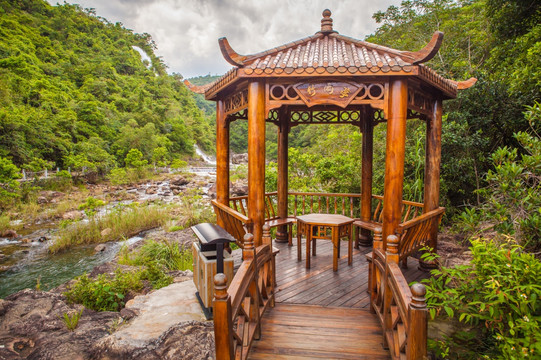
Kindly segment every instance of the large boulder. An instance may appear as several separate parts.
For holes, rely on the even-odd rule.
[[[172,180],[171,180],[170,184],[176,186],[182,186],[187,185],[190,181],[184,177],[182,176],[180,176],[176,178]]]
[[[72,314],[83,309],[80,305],[72,306],[68,305],[64,296],[58,293],[37,291],[26,289],[8,297],[0,303],[0,344],[5,345],[0,348],[0,359],[61,359],[72,360],[93,358],[90,352],[94,347],[97,341],[107,335],[113,323],[119,319],[119,314],[114,312],[97,312],[86,309],[82,312],[78,325],[74,331],[69,331],[62,320],[63,314]]]
[[[248,154],[246,153],[242,153],[244,154],[232,154],[231,157],[231,162],[234,164],[247,164],[248,162]]]
[[[243,196],[248,194],[248,186],[247,181],[242,180],[238,180],[232,184],[230,191],[231,194],[235,196]]]
[[[184,281],[179,283],[175,283],[146,295],[137,296],[128,302],[123,313],[131,321],[112,334],[99,341],[94,350],[94,357],[101,359],[200,359],[214,359],[214,346],[213,323],[206,321],[195,295],[196,290],[192,281]]]

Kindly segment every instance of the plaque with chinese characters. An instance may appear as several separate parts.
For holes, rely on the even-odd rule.
[[[316,105],[328,104],[337,105],[344,108],[349,104],[361,89],[361,85],[351,82],[312,82],[308,83],[301,83],[294,86],[295,89],[301,98],[308,107]]]

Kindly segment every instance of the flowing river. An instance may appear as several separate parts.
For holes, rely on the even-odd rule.
[[[122,246],[122,242],[109,242],[103,252],[94,252],[95,244],[86,246],[79,246],[58,254],[52,254],[48,253],[48,247],[55,235],[57,223],[51,222],[35,225],[22,231],[18,235],[25,235],[14,239],[0,238],[0,253],[4,255],[0,259],[0,276],[0,299],[25,288],[36,288],[39,281],[40,290],[48,290],[58,286],[77,276],[90,271],[96,266],[111,261],[115,257]],[[175,195],[171,188],[170,180],[165,180],[160,182],[144,184],[126,191],[134,195],[137,201],[157,201],[165,203],[181,202],[182,193]],[[206,194],[214,180],[211,174],[199,174],[194,181],[201,183],[205,181],[207,185],[199,189]],[[208,166],[215,166],[216,162],[204,153],[196,146],[195,150]],[[117,204],[127,204],[132,201],[124,201],[120,202],[112,202],[98,210],[98,216],[108,211]],[[126,244],[130,245],[142,239],[139,235],[126,240]],[[23,243],[23,238],[36,240],[33,242]],[[43,242],[37,240],[43,237],[51,240]]]

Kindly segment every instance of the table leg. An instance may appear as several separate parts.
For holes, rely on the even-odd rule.
[[[316,256],[316,244],[317,240],[315,237],[312,241],[312,255],[315,256]],[[313,228],[310,230],[313,231]],[[312,236],[312,231],[311,234]]]
[[[303,223],[299,222],[297,224],[297,253],[298,261],[302,261],[302,253],[301,244],[303,229],[304,226]]]
[[[311,265],[310,262],[310,247],[312,240],[312,226],[308,224],[305,225],[305,226],[306,240],[306,268],[309,269]]]
[[[349,225],[349,229],[348,248],[348,265],[352,265],[352,261],[353,235],[353,230],[352,225]]]
[[[337,272],[338,268],[338,260],[339,240],[338,227],[333,225],[332,230],[332,234],[333,254],[333,271]]]

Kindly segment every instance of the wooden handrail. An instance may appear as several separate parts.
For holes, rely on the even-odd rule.
[[[216,352],[216,360],[246,359],[253,341],[261,336],[261,318],[268,307],[274,305],[273,257],[268,226],[264,234],[264,244],[255,249],[253,243],[253,235],[248,233],[244,236],[243,261],[231,282],[230,286],[226,289],[227,280],[224,274],[216,274],[215,279],[214,322]]]
[[[236,240],[237,245],[242,248],[244,247],[243,241],[245,234],[252,231],[252,221],[246,216],[225,205],[222,204],[212,199],[211,203],[214,208],[217,217],[222,223],[226,231],[228,231]]]
[[[289,205],[290,212],[289,216],[293,218],[300,214],[312,213],[316,212],[321,213],[330,213],[346,215],[355,219],[360,219],[360,202],[361,194],[355,193],[333,193],[311,192],[297,192],[293,191],[288,193],[288,199],[293,197],[293,203]],[[402,200],[402,222],[406,222],[416,218],[423,212],[424,204],[417,202]],[[383,216],[383,196],[379,195],[372,195],[372,213],[370,221],[377,224],[381,224]],[[269,192],[265,194],[265,216],[266,220],[278,218],[275,205],[277,202],[277,192]],[[248,196],[236,196],[230,198],[230,207],[236,211],[246,216],[248,211],[247,206],[247,202]]]
[[[415,360],[424,359],[427,355],[427,313],[425,296],[426,292],[424,285],[417,283],[410,288],[398,265],[399,259],[398,245],[400,240],[397,236],[391,235],[387,239],[387,250],[385,254],[379,249],[381,244],[375,244],[376,249],[373,253],[373,259],[371,263],[372,284],[370,288],[371,294],[371,309],[377,314],[383,329],[383,337],[384,345],[389,348],[392,359],[402,359]],[[374,241],[382,242],[380,237]],[[378,236],[382,232],[378,230]]]

